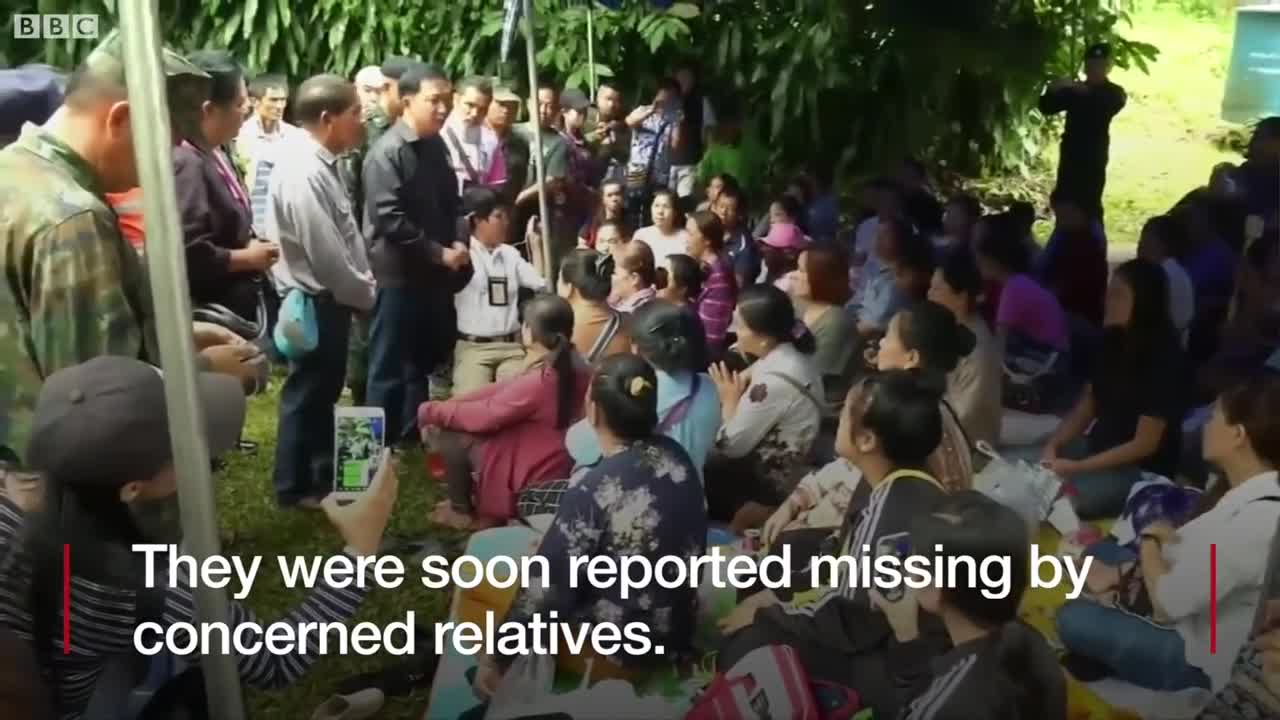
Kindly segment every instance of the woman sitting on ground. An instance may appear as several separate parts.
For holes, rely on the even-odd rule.
[[[691,214],[686,224],[688,255],[700,262],[704,275],[701,292],[694,304],[704,329],[710,361],[719,361],[726,349],[726,338],[737,298],[738,289],[733,264],[724,248],[725,230],[722,222],[718,216],[708,211],[699,211]]]
[[[1017,376],[1016,383],[1026,389],[1027,398],[1004,397],[1006,402],[1021,402],[1025,409],[1035,412],[1050,412],[1065,405],[1069,384],[1070,356],[1070,330],[1067,316],[1057,298],[1031,276],[1031,256],[1015,222],[1007,215],[988,218],[978,239],[976,253],[978,268],[985,282],[1000,289],[999,298],[988,298],[995,306],[997,344],[1011,373]]]
[[[705,553],[707,518],[697,471],[684,449],[675,441],[658,433],[658,382],[654,369],[636,355],[625,354],[607,358],[591,380],[586,415],[599,439],[604,459],[564,493],[555,517],[536,552],[550,565],[550,574],[538,588],[520,590],[504,623],[530,623],[535,615],[545,619],[558,612],[558,622],[577,624],[611,623],[619,627],[636,621],[650,628],[649,639],[663,651],[642,656],[618,655],[595,660],[591,670],[592,679],[629,676],[669,667],[690,650],[696,622],[696,588],[664,589],[655,584],[642,593],[624,597],[617,583],[605,591],[574,583],[570,559],[580,556],[641,556],[656,564],[662,556],[696,557]],[[513,657],[481,657],[474,687],[483,697],[492,694]]]
[[[948,375],[948,399],[970,438],[975,442],[983,441],[995,446],[999,443],[1002,418],[1002,357],[994,336],[979,311],[979,304],[983,289],[983,280],[971,253],[966,249],[959,252],[949,252],[934,274],[927,299],[949,309],[958,323],[972,332],[976,340],[974,350],[961,358],[955,370]]]
[[[1169,316],[1166,274],[1160,266],[1144,260],[1131,260],[1116,268],[1107,292],[1104,319],[1104,338],[1098,365],[1075,408],[1064,419],[1042,448],[1020,448],[1010,454],[1043,463],[1073,485],[1075,510],[1084,520],[1120,515],[1132,486],[1146,470],[1167,478],[1175,478],[1180,455],[1181,425],[1187,404],[1189,380],[1182,348]]]
[[[849,296],[849,266],[846,254],[836,246],[818,245],[800,254],[797,271],[792,276],[790,294],[798,309],[802,321],[816,339],[814,361],[823,377],[827,410],[824,417],[835,423],[838,418],[852,380],[856,355],[857,328],[852,316],[843,307]]]
[[[881,341],[876,360],[878,371],[917,370],[940,378],[947,377],[948,390],[940,409],[943,430],[941,440],[927,461],[926,468],[950,492],[972,487],[973,465],[969,439],[950,400],[950,379],[960,359],[970,354],[974,346],[973,335],[944,308],[932,302],[923,302],[897,314],[890,323],[889,330]],[[806,476],[781,506],[775,510],[764,525],[764,537],[769,543],[785,530],[828,529],[838,526],[848,507],[849,500],[859,483],[860,474],[838,459],[820,470]]]
[[[786,291],[790,289],[791,275],[797,268],[800,254],[810,246],[811,242],[798,226],[788,223],[771,224],[768,234],[760,242],[760,247],[763,269],[762,276],[758,279],[761,283],[774,285]]]
[[[1139,605],[1127,598],[1145,597],[1151,617],[1142,617],[1089,599],[1073,600],[1058,612],[1057,629],[1063,644],[1075,655],[1101,665],[1098,669],[1121,680],[1153,690],[1179,690],[1192,687],[1220,690],[1230,678],[1233,658],[1249,639],[1267,570],[1267,549],[1280,519],[1280,379],[1259,378],[1225,392],[1218,401],[1203,436],[1203,455],[1225,473],[1224,493],[1212,508],[1178,529],[1161,520],[1142,528],[1138,555],[1110,543],[1092,548],[1095,561],[1089,577],[1089,590],[1100,594],[1121,593],[1124,607]],[[1216,544],[1220,562],[1214,579],[1210,568],[1210,546]],[[1211,613],[1216,599],[1216,629]],[[1216,586],[1216,598],[1204,591]]]
[[[898,544],[909,535],[914,518],[934,507],[944,497],[944,489],[923,470],[943,435],[940,410],[941,381],[916,371],[891,371],[868,377],[851,388],[841,419],[837,443],[838,453],[860,470],[865,481],[858,484],[835,543],[824,555],[852,558],[858,564],[865,553],[897,552]],[[720,625],[727,638],[717,657],[717,666],[725,671],[753,650],[770,645],[788,645],[796,649],[811,678],[853,688],[878,717],[896,717],[901,700],[886,665],[884,652],[891,646],[891,630],[883,614],[873,608],[865,579],[840,574],[821,596],[805,603],[794,597],[787,602],[768,589],[744,599]],[[940,654],[947,645],[940,622],[929,622],[917,646],[928,656]]]
[[[682,253],[668,256],[666,268],[659,268],[659,277],[657,298],[682,307],[691,307],[701,293],[703,279],[702,270],[697,261]]]
[[[455,529],[480,529],[504,522],[515,516],[517,493],[527,485],[567,476],[572,463],[563,443],[567,428],[580,417],[589,371],[572,346],[573,312],[567,301],[551,294],[538,295],[525,305],[522,338],[530,367],[521,375],[449,400],[425,402],[418,410],[418,421],[426,444],[443,455],[448,498],[437,505],[431,520]]]
[[[748,372],[734,372],[722,363],[712,366],[711,375],[720,395],[723,423],[706,472],[707,496],[712,519],[729,522],[750,501],[774,507],[789,494],[802,475],[819,429],[824,393],[821,375],[813,362],[814,338],[797,320],[791,299],[772,285],[756,285],[742,292],[735,315],[739,351],[758,358]]]
[[[634,233],[633,240],[647,244],[652,251],[656,267],[664,267],[667,256],[686,252],[687,236],[674,193],[663,188],[654,194],[651,206],[651,215],[652,225],[642,228]]]
[[[855,314],[859,335],[865,346],[885,331],[890,319],[907,301],[895,281],[895,269],[901,257],[902,249],[909,243],[916,242],[917,238],[910,225],[900,219],[886,218],[878,220],[871,253],[861,272],[858,289],[849,306]]]
[[[658,432],[676,441],[688,454],[700,477],[720,426],[720,404],[715,386],[707,375],[702,372],[704,351],[698,329],[698,319],[688,310],[660,300],[645,305],[629,319],[629,335],[635,338],[630,350],[653,366],[657,382]],[[575,474],[601,461],[602,447],[589,419],[584,418],[571,427],[566,437],[566,446],[574,462]],[[556,480],[526,488],[519,500],[520,514],[524,517],[554,512],[569,480]]]
[[[968,491],[942,499],[930,512],[918,516],[911,526],[911,544],[917,554],[936,557],[949,565],[954,560],[975,561],[980,568],[989,558],[1009,563],[1008,586],[970,586],[958,580],[956,588],[931,587],[916,591],[906,589],[900,599],[891,602],[878,592],[872,598],[891,626],[897,646],[887,657],[897,687],[904,689],[901,720],[941,720],[948,717],[969,720],[1065,720],[1067,708],[1066,680],[1053,650],[1039,633],[1018,620],[1020,602],[1029,584],[1030,542],[1024,521],[1013,511],[977,492]],[[920,610],[942,621],[952,647],[944,656],[931,658],[927,648],[918,648]],[[992,592],[1004,592],[1004,597],[987,597]]]
[[[609,307],[608,302],[614,268],[612,260],[594,250],[578,249],[571,252],[562,263],[557,289],[558,295],[569,303],[573,314],[573,347],[591,364],[604,357],[626,351],[630,344],[623,332],[623,320],[621,315]]]

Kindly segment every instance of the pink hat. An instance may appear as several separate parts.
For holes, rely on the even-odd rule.
[[[778,249],[787,250],[802,250],[808,247],[810,241],[796,225],[789,223],[776,223],[771,225],[769,232],[763,240],[765,244]]]

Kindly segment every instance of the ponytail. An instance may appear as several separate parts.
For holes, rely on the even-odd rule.
[[[556,428],[562,430],[567,429],[574,419],[575,376],[573,358],[573,349],[570,339],[562,334],[555,334],[554,346],[551,350],[552,356],[550,364],[556,374],[557,388],[557,413]]]
[[[533,340],[550,351],[546,363],[556,373],[557,387],[557,429],[566,429],[571,423],[575,414],[574,406],[576,390],[573,347],[570,338],[574,325],[572,309],[564,299],[550,293],[541,293],[526,303],[524,308],[525,320]]]

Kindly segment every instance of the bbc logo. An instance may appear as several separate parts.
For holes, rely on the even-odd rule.
[[[94,39],[98,37],[99,18],[98,14],[14,14],[13,19],[14,38],[19,39]]]

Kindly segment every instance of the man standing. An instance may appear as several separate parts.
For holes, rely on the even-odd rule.
[[[289,91],[288,82],[284,76],[276,74],[262,74],[254,78],[248,85],[248,93],[254,108],[250,116],[241,126],[235,140],[236,152],[240,159],[246,176],[252,185],[252,178],[258,162],[264,159],[271,148],[292,133],[297,133],[299,128],[284,121],[283,116],[288,103]]]
[[[597,166],[602,175],[598,180],[601,185],[610,182],[624,183],[626,169],[631,149],[631,130],[626,126],[621,93],[612,84],[602,84],[597,91],[597,109],[588,120],[585,134]]]
[[[1079,201],[1092,213],[1102,216],[1102,201],[1109,155],[1109,127],[1114,116],[1123,109],[1127,101],[1125,90],[1107,78],[1112,65],[1110,44],[1100,43],[1092,46],[1086,52],[1084,81],[1066,78],[1053,82],[1040,98],[1039,109],[1047,115],[1066,112],[1066,127],[1061,141],[1056,190]]]
[[[521,134],[514,132],[515,121],[519,114],[520,97],[506,87],[497,87],[494,91],[494,98],[487,115],[486,124],[495,133],[499,140],[507,176],[502,193],[507,203],[513,203],[525,187],[530,165],[531,153],[530,147]]]
[[[380,102],[383,92],[385,79],[379,66],[370,65],[363,68],[355,75],[355,83],[361,100],[362,116],[367,116],[374,111]]]
[[[534,120],[516,127],[515,132],[521,136],[532,153],[536,149],[535,132],[541,135],[544,177],[548,181],[568,177],[568,146],[558,127],[561,110],[559,88],[553,84],[542,82],[537,93],[537,103],[529,109]],[[537,200],[536,170],[531,156],[526,177],[525,187],[517,199],[517,205],[525,206]]]
[[[363,205],[364,195],[362,176],[362,164],[369,150],[388,128],[401,117],[403,110],[398,88],[399,79],[414,61],[406,57],[391,56],[384,62],[377,72],[382,84],[375,103],[364,107],[363,121],[365,130],[363,143],[343,156],[341,167],[351,193],[353,212],[359,223],[364,223]],[[350,336],[346,386],[351,389],[353,402],[358,406],[364,405],[367,397],[369,319],[366,313],[357,313]]]
[[[680,87],[676,81],[668,78],[661,82],[652,104],[636,108],[626,117],[626,124],[632,131],[632,141],[626,180],[627,187],[628,218],[636,228],[648,225],[648,207],[653,191],[669,186],[672,166],[672,150],[676,142],[677,128],[682,118]]]
[[[568,88],[561,94],[562,122],[562,135],[566,144],[568,163],[568,174],[573,191],[580,192],[586,189],[597,189],[600,172],[596,169],[592,153],[584,133],[587,122],[591,102],[583,92],[574,88]]]
[[[680,87],[683,115],[679,130],[679,144],[672,149],[670,188],[682,199],[694,195],[697,165],[701,162],[709,132],[717,122],[710,102],[702,93],[695,68],[686,64],[677,71],[676,79]]]
[[[517,374],[523,369],[525,353],[520,338],[520,321],[517,299],[521,289],[537,291],[546,289],[546,282],[516,248],[506,244],[509,221],[509,209],[495,192],[489,188],[476,187],[468,190],[463,200],[470,232],[470,259],[474,271],[468,283],[454,296],[459,340],[456,348],[452,382],[455,394],[462,394]]]
[[[267,219],[268,232],[280,242],[283,260],[274,267],[275,278],[284,289],[298,289],[310,297],[315,314],[318,345],[309,355],[290,363],[289,374],[281,390],[276,457],[273,479],[278,505],[315,509],[330,490],[333,470],[333,410],[341,394],[345,373],[348,334],[353,312],[368,312],[374,305],[374,284],[364,244],[338,169],[338,157],[361,143],[364,133],[356,87],[336,75],[320,75],[305,81],[298,90],[296,117],[307,134],[285,141],[290,161],[273,172]]]
[[[493,86],[487,79],[470,78],[462,82],[457,98],[458,103],[445,125],[443,133],[454,170],[457,176],[459,193],[472,186],[482,186],[501,190],[507,179],[507,170],[499,139],[496,133],[484,124],[493,98]]]
[[[36,399],[44,379],[56,371],[103,354],[155,359],[157,355],[148,286],[137,254],[122,237],[104,193],[126,191],[138,185],[120,36],[111,34],[70,78],[64,103],[44,126],[26,125],[17,141],[0,151],[0,194],[5,206],[0,218],[0,336],[6,339],[0,346],[0,444],[21,459],[26,453]],[[174,128],[196,125],[200,105],[209,95],[208,75],[167,48],[162,54],[162,68],[168,77]],[[246,383],[256,376],[256,369],[244,361],[257,357],[257,349],[234,338],[228,331],[198,324],[195,339],[206,367],[237,376]]]
[[[440,132],[450,112],[453,88],[441,69],[417,63],[402,74],[397,87],[405,112],[371,149],[363,165],[364,232],[378,288],[370,326],[368,403],[385,409],[387,420],[386,435],[390,442],[416,438],[416,407],[427,398],[426,377],[442,354],[438,337],[454,329],[437,327],[440,317],[448,314],[446,289],[452,271],[460,270],[470,261],[467,246],[456,240],[457,182]]]

